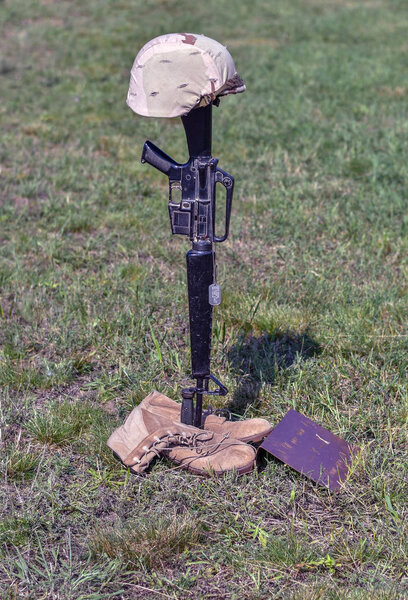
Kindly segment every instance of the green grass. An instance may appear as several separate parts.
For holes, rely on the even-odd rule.
[[[41,462],[41,457],[38,452],[29,445],[23,449],[17,442],[6,447],[6,451],[4,453],[4,459],[2,462],[2,471],[5,477],[11,480],[15,480],[19,481],[23,479],[32,479],[34,476]]]
[[[44,410],[40,412],[36,412],[26,425],[26,431],[33,438],[44,444],[54,444],[59,446],[63,446],[68,444],[79,438],[83,438],[83,433],[89,424],[90,416],[86,406],[79,403],[74,404],[67,402],[57,404],[52,404]]]
[[[408,208],[407,5],[399,0],[352,2],[344,0],[210,1],[193,5],[183,0],[57,2],[25,0],[1,2],[0,115],[0,441],[2,482],[0,486],[0,594],[6,598],[160,598],[385,600],[408,597],[407,494]],[[179,120],[142,119],[125,107],[130,66],[138,50],[148,39],[170,31],[200,31],[228,45],[248,92],[224,99],[214,112],[213,153],[236,180],[230,239],[216,249],[224,300],[214,313],[213,371],[229,388],[229,406],[241,416],[265,416],[276,424],[293,407],[362,449],[345,489],[334,495],[271,460],[263,471],[249,476],[201,479],[158,461],[145,479],[124,471],[106,446],[108,435],[154,387],[176,399],[189,371],[185,262],[188,242],[170,234],[166,204],[167,183],[162,175],[139,162],[143,142],[148,137],[181,162],[186,159],[185,137]]]
[[[145,566],[149,568],[158,566],[162,567],[190,547],[197,546],[201,536],[200,527],[191,517],[185,518],[178,515],[171,518],[146,519],[133,522],[128,522],[124,525],[118,525],[101,530],[98,528],[90,537],[90,545],[91,551],[96,557],[105,556],[112,559],[119,558],[128,567],[134,567]]]

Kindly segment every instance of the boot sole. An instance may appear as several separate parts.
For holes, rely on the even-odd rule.
[[[205,476],[210,476],[210,472],[203,471],[187,465],[184,465],[179,461],[172,460],[172,462],[179,466],[184,470],[188,470],[194,474]],[[255,460],[246,466],[234,470],[238,475],[242,475],[250,472],[254,469]],[[134,468],[126,466],[122,461],[120,457],[116,452],[112,451],[116,459],[121,462],[123,466],[127,468],[133,473],[139,475],[144,475],[146,470],[148,466],[143,469],[143,471],[138,471],[134,470]],[[221,476],[232,471],[213,471],[217,476]]]
[[[188,465],[183,465],[181,461],[178,461],[171,459],[171,463],[172,462],[179,466],[184,470],[190,471],[193,474],[205,476],[209,476],[213,473],[218,476],[221,476],[227,473],[234,472],[238,474],[238,475],[242,475],[250,472],[254,469],[255,460],[248,464],[238,469],[227,470],[223,471],[205,471],[193,467]]]

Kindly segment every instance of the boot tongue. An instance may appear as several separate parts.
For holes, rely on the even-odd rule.
[[[152,434],[159,429],[163,428],[169,428],[173,424],[169,419],[148,411],[144,409],[141,409],[141,413],[144,424],[147,430],[148,434]]]
[[[178,421],[181,407],[181,405],[177,403],[163,394],[156,391],[151,394],[151,396],[146,404],[147,410],[151,411],[166,417],[172,421]]]
[[[155,391],[151,393],[151,397],[149,400],[149,404],[155,406],[159,407],[162,406],[166,406],[173,409],[175,404],[177,407],[177,403],[166,396],[159,392]]]

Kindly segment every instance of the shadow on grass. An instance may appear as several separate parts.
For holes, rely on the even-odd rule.
[[[242,336],[228,353],[228,358],[232,367],[240,381],[228,408],[234,413],[242,414],[249,405],[257,403],[262,384],[270,384],[274,382],[277,372],[288,368],[296,362],[314,357],[321,353],[321,349],[318,343],[311,338],[307,333],[300,335],[293,334],[289,332],[283,333],[277,332],[273,334],[264,334],[258,337],[252,336]]]

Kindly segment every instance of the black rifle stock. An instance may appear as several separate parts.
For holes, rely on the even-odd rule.
[[[182,390],[181,422],[198,427],[202,427],[202,398],[204,394],[227,395],[227,389],[210,373],[210,361],[213,305],[220,304],[220,289],[216,282],[215,253],[213,249],[213,242],[222,242],[228,237],[234,182],[234,178],[218,167],[218,160],[211,157],[211,138],[212,105],[196,109],[182,118],[186,134],[190,160],[183,164],[175,161],[150,141],[145,142],[141,159],[169,177],[169,202],[168,206],[172,233],[188,236],[192,243],[192,249],[186,254],[189,307],[192,376],[196,381],[196,386]],[[222,235],[218,236],[215,229],[216,213],[216,186],[218,182],[225,187],[225,221]],[[210,381],[216,384],[217,388],[210,390]]]

